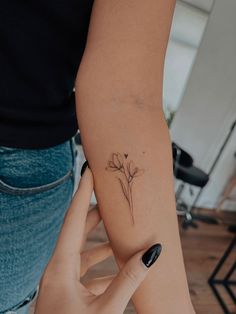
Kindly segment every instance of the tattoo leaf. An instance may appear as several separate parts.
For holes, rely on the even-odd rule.
[[[119,177],[118,180],[119,180],[124,194],[128,202],[129,202],[129,198],[128,193],[125,186],[123,182]]]
[[[133,177],[136,177],[141,175],[145,172],[144,169],[138,169],[137,172],[134,173]]]

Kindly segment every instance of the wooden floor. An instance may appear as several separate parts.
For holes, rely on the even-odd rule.
[[[197,229],[180,230],[182,245],[187,273],[192,301],[197,314],[222,314],[223,312],[220,307],[207,282],[210,275],[215,266],[233,237],[234,234],[227,232],[227,224],[236,224],[236,213],[223,212],[217,215],[222,220],[222,224],[218,225],[210,225],[199,223],[199,228]],[[88,280],[91,278],[117,273],[117,267],[112,256],[110,258],[92,268],[84,278],[84,280]],[[101,242],[107,241],[107,239],[102,222],[90,236],[86,248],[91,247]],[[226,299],[226,302],[229,306],[232,313],[236,313],[236,309],[231,300]],[[135,313],[131,301],[124,314],[131,314]],[[235,249],[231,259],[226,265],[226,266],[231,262],[232,266],[233,258],[236,260]],[[213,211],[204,210],[204,213],[211,215]]]
[[[227,231],[227,224],[236,223],[236,213],[221,213],[219,216],[225,224],[219,225],[207,225],[199,222],[199,229],[189,229],[186,231],[180,230],[181,237],[186,269],[189,283],[192,300],[197,314],[221,314],[223,313],[216,300],[207,282],[208,279],[217,262],[230,242],[234,235]],[[117,271],[113,258],[109,258],[109,260],[98,265],[89,273],[85,280],[91,278],[101,275],[111,274]],[[99,242],[106,241],[107,238],[101,223],[98,230],[95,230],[89,239],[88,248]],[[135,313],[132,304],[130,304],[125,313],[128,314]],[[236,313],[235,307],[234,309],[229,299],[230,309],[235,312],[231,313]],[[211,214],[212,210],[208,213]]]
[[[197,314],[222,314],[223,312],[219,305],[208,284],[207,281],[217,263],[235,235],[227,231],[228,224],[236,224],[236,213],[228,213],[224,212],[217,216],[222,220],[222,225],[210,225],[199,223],[199,229],[190,229],[186,231],[180,230],[183,251],[190,290],[192,300]],[[223,270],[218,275],[223,276],[228,271],[227,266],[230,267],[236,259],[236,247],[227,261]],[[228,297],[226,300],[232,313],[236,313],[236,307]],[[204,210],[202,213],[212,214],[212,211],[208,212]],[[228,296],[222,291],[221,291],[226,298]],[[234,278],[236,279],[236,274],[234,274]]]

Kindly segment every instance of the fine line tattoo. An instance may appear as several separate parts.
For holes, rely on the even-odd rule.
[[[142,175],[144,173],[144,169],[141,169],[135,166],[133,160],[127,160],[128,158],[128,154],[126,153],[123,154],[125,158],[124,160],[123,156],[119,153],[112,153],[111,157],[109,160],[105,169],[109,171],[117,171],[124,175],[123,176],[124,180],[123,181],[121,177],[116,177],[118,180],[121,186],[124,195],[128,203],[132,219],[132,223],[134,224],[135,223],[134,216],[134,211],[133,198],[132,191],[133,179],[138,176]]]

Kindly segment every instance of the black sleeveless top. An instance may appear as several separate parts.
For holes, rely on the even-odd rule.
[[[74,85],[76,76],[85,47],[93,0],[1,0],[0,5],[0,146],[23,148],[47,148],[64,142],[76,134],[78,130],[75,105]]]

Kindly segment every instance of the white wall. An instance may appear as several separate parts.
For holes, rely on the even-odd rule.
[[[163,102],[165,111],[176,111],[180,103],[185,86],[199,46],[202,38],[209,14],[209,12],[205,12],[182,1],[177,1],[176,3],[170,35],[166,54],[165,63],[163,94]]]
[[[193,155],[196,165],[208,172],[225,138],[232,123],[236,118],[236,14],[236,0],[215,0],[211,13],[209,17],[205,32],[196,57],[180,106],[171,126],[171,136],[173,140]],[[210,181],[202,194],[197,206],[213,208],[223,189],[230,176],[236,171],[236,159],[232,156],[236,150],[236,128],[234,133],[212,176]],[[236,203],[227,204],[227,208],[232,209],[236,209]],[[185,193],[186,200],[191,204],[192,198]]]

